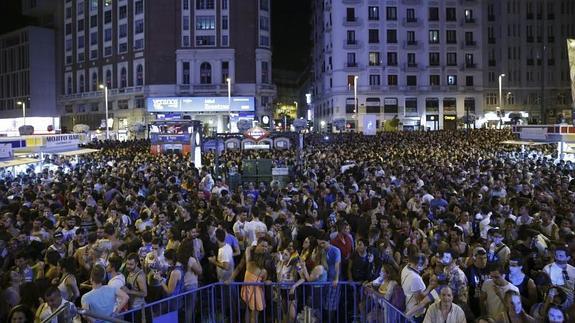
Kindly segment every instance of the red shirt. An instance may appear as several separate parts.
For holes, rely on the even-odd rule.
[[[353,244],[351,239],[348,234],[342,233],[338,233],[338,234],[331,242],[331,244],[335,246],[339,249],[340,249],[341,255],[343,259],[349,259],[353,250]]]

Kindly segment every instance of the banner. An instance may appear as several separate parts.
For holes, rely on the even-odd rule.
[[[1,143],[0,146],[0,161],[3,160],[9,160],[13,159],[14,155],[13,154],[12,144],[8,143]]]
[[[377,115],[367,114],[363,116],[363,134],[366,135],[376,135],[377,130],[376,125]]]
[[[567,39],[567,46],[569,62],[570,70],[571,86],[572,102],[572,114],[573,124],[575,124],[575,39]]]

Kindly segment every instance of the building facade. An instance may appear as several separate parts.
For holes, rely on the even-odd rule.
[[[506,1],[448,0],[443,1],[399,0],[380,1],[374,0],[316,0],[313,7],[314,69],[313,107],[316,128],[332,126],[335,120],[345,120],[347,128],[362,130],[365,115],[375,115],[380,130],[383,121],[397,117],[405,129],[415,129],[420,126],[429,129],[453,129],[460,126],[465,115],[476,115],[484,121],[485,112],[496,112],[498,104],[493,95],[498,95],[498,76],[502,74],[511,75],[506,93],[510,101],[525,104],[534,98],[533,89],[523,89],[527,86],[541,87],[542,82],[538,82],[535,68],[531,66],[531,74],[523,67],[536,61],[536,44],[530,45],[525,40],[533,39],[538,29],[525,20],[527,7],[536,15],[536,1],[526,7],[515,0]],[[566,57],[565,42],[562,36],[573,30],[560,12],[570,12],[568,1],[548,1],[546,8],[553,8],[555,20],[548,18],[541,38],[556,38],[552,46],[543,46],[546,57],[555,57],[551,62],[553,67],[545,72],[545,104],[561,102],[568,106],[568,67],[562,57]],[[511,20],[507,12],[517,12]],[[529,61],[526,56],[533,55]]]
[[[57,46],[59,85],[58,107],[62,114],[62,125],[70,128],[75,124],[88,124],[92,129],[101,127],[105,118],[104,85],[108,90],[108,102],[109,118],[113,120],[113,130],[124,130],[137,123],[150,121],[153,116],[147,113],[146,100],[152,97],[178,97],[183,96],[200,97],[228,96],[227,78],[231,82],[231,95],[255,97],[257,114],[264,114],[275,94],[275,87],[271,84],[270,9],[270,0],[231,1],[227,0],[129,0],[63,0],[58,2],[56,13],[58,39]],[[216,131],[225,131],[227,113],[207,113],[197,112],[190,115],[191,119],[198,119],[213,124]],[[39,6],[47,0],[32,1]]]
[[[567,0],[532,0],[524,1],[510,0],[500,1],[490,0],[483,3],[485,14],[483,18],[486,32],[482,41],[486,52],[484,56],[484,78],[485,82],[484,109],[489,118],[497,118],[497,112],[505,114],[512,112],[520,112],[531,119],[548,123],[555,123],[560,115],[566,118],[571,114],[570,78],[566,44],[566,39],[575,37],[575,2]],[[502,79],[501,99],[499,92],[499,76],[502,74],[506,75]]]
[[[24,112],[27,117],[52,117],[57,116],[56,101],[55,69],[54,64],[55,54],[53,30],[37,27],[27,27],[0,36],[0,119],[11,119],[14,124],[0,126],[0,131],[15,130],[22,125]],[[15,118],[23,118],[16,122]]]

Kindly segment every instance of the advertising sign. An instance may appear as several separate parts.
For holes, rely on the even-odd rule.
[[[8,160],[13,159],[14,155],[13,154],[12,144],[8,143],[1,143],[0,146],[0,161],[4,160]]]
[[[267,137],[270,133],[270,132],[260,127],[255,127],[248,129],[244,134],[244,136],[257,142]]]
[[[80,144],[80,135],[78,134],[67,134],[63,135],[59,135],[49,136],[45,137],[45,145],[48,147],[61,146],[72,145],[76,145]]]
[[[376,122],[377,118],[376,115],[366,114],[363,118],[363,134],[373,136],[371,135],[376,135],[377,128],[376,127]]]
[[[253,97],[231,97],[228,102],[228,97],[151,97],[146,100],[147,111],[164,113],[171,112],[227,112],[231,111],[235,112],[248,111],[255,111],[255,101]]]

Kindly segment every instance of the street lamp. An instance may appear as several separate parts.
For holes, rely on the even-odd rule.
[[[359,78],[356,74],[354,77],[354,111],[356,115],[356,121],[357,123],[356,132],[359,128],[359,113],[357,103],[357,86],[358,78]]]
[[[320,120],[320,133],[323,132],[323,128],[325,127],[326,123],[323,119],[321,122]]]
[[[507,75],[503,74],[500,74],[498,78],[499,88],[499,98],[500,108],[503,109],[502,91],[502,79]]]
[[[26,106],[25,101],[18,101],[17,103],[18,105],[22,105],[23,124],[24,125],[26,125]]]
[[[99,88],[104,90],[105,108],[105,114],[106,140],[109,140],[109,134],[108,119],[109,115],[108,98],[108,89],[107,85],[101,84],[100,83]]]
[[[231,80],[228,76],[226,79],[226,80],[228,92],[228,110],[229,124],[229,128],[230,134],[232,131],[232,126],[231,107]]]

